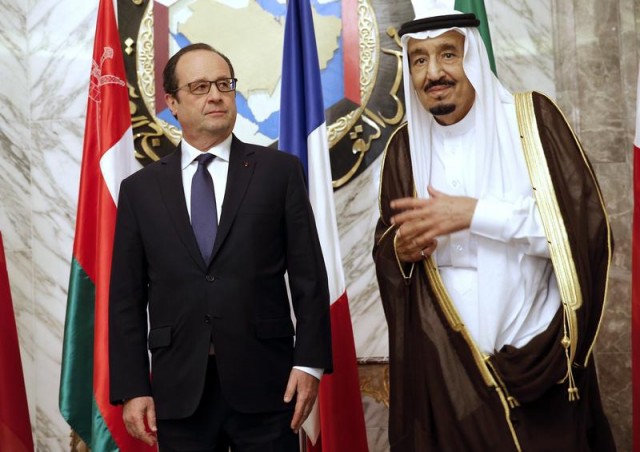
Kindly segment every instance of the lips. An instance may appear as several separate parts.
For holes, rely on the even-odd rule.
[[[427,89],[427,93],[432,94],[440,94],[450,88],[449,86],[444,86],[438,85],[440,86],[433,87],[429,89]]]
[[[443,91],[455,85],[455,81],[445,80],[439,80],[433,81],[428,83],[425,88],[425,91],[429,93]]]

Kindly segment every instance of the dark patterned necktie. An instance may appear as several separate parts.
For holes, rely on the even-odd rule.
[[[195,159],[198,163],[198,167],[192,179],[191,194],[191,221],[193,230],[203,258],[206,264],[209,264],[217,231],[217,211],[213,181],[207,167],[215,157],[213,154],[204,153]]]

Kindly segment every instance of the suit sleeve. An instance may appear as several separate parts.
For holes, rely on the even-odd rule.
[[[329,306],[329,295],[326,269],[320,245],[312,209],[309,201],[303,175],[302,166],[298,160],[290,173],[286,194],[286,245],[287,267],[292,303],[296,319],[296,340],[294,358],[294,366],[322,368],[326,374],[332,372],[332,351]]]
[[[141,235],[135,215],[135,209],[130,197],[130,187],[126,179],[122,184],[119,197],[112,262],[109,303],[109,357],[110,379],[110,402],[115,404],[134,397],[151,395],[149,372],[149,361],[146,342],[147,332],[147,291],[148,283],[145,254]]]

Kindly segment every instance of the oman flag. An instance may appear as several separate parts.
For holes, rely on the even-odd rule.
[[[633,182],[634,200],[632,234],[632,318],[632,379],[633,419],[632,423],[633,437],[633,452],[640,452],[640,67],[639,69],[637,95],[636,122],[633,155]]]
[[[306,168],[310,199],[316,218],[316,222],[328,274],[331,303],[333,374],[323,376],[320,386],[319,403],[303,426],[311,443],[308,450],[330,452],[357,452],[368,451],[353,334],[339,246],[329,158],[329,153],[318,58],[311,8],[309,0],[289,0],[286,14],[283,61],[279,148],[299,157]]]
[[[108,308],[110,272],[117,199],[120,181],[142,167],[135,159],[125,70],[118,30],[112,0],[100,0],[93,53],[83,151],[76,227],[69,287],[63,347],[62,369],[59,399],[60,411],[71,427],[93,451],[139,451],[152,450],[143,443],[129,436],[123,424],[121,407],[112,407],[109,402],[108,333]]]

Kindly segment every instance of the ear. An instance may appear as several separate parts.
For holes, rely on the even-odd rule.
[[[166,93],[165,96],[165,101],[173,116],[174,115],[175,116],[177,112],[177,108],[176,103],[177,105],[178,101],[174,95]]]

